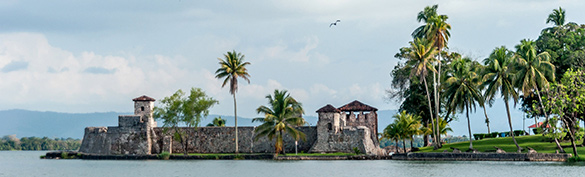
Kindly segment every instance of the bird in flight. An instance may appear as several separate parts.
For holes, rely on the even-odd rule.
[[[342,21],[338,19],[338,20],[335,21],[337,22],[331,23],[329,27],[334,26],[332,25],[337,25],[338,22],[340,22]]]

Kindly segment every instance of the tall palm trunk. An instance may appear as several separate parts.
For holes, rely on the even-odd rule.
[[[515,144],[518,150],[516,151],[520,153],[522,149],[518,144],[515,138],[515,135],[514,135],[512,126],[511,117],[509,109],[509,105],[508,100],[504,99],[508,118],[508,120],[510,131],[510,135],[512,136],[513,140],[513,141]]]
[[[434,115],[436,119],[436,121],[434,124],[435,127],[432,128],[436,130],[434,132],[435,140],[435,145],[434,149],[438,149],[440,146],[440,138],[438,135],[438,122],[439,116],[437,110],[438,110],[438,106],[437,101],[438,101],[437,90],[437,86],[438,84],[436,76],[438,74],[434,73],[433,74],[433,89],[434,93],[433,93],[435,100],[434,99],[435,104],[435,108]],[[433,112],[432,110],[431,112]]]
[[[544,109],[544,107],[539,90],[537,87],[536,90],[539,100],[541,108],[541,109],[545,115],[545,128],[549,123],[549,119],[548,114]],[[557,137],[553,135],[555,143],[560,152],[564,153],[565,152],[561,145],[560,144]],[[548,127],[546,130],[548,131]],[[536,121],[536,116],[535,119]],[[585,145],[585,140],[584,143]],[[536,125],[538,125],[537,123]]]
[[[436,123],[437,135],[436,133],[437,141],[437,147],[440,148],[442,147],[440,135],[440,126],[439,117],[440,97],[440,93],[441,79],[441,57],[440,55],[441,49],[439,49],[438,56],[438,73],[437,84],[435,87],[435,105]]]
[[[485,106],[486,105],[482,106],[484,111],[484,114],[486,119],[485,120],[485,124],[486,122],[488,134],[491,134],[490,129],[489,123],[490,123],[486,110]]]
[[[433,141],[437,140],[436,139],[435,126],[433,115],[432,106],[431,107],[432,101],[431,103],[428,87],[426,80],[425,76],[424,78],[423,76],[423,81],[425,86],[426,94],[427,92],[427,97],[429,105],[428,104],[429,110],[429,114],[431,117],[432,129],[433,133],[432,133],[434,137]]]
[[[404,153],[408,153],[406,151],[406,146],[405,139],[402,139],[403,143],[403,149]]]
[[[395,139],[395,152],[398,153],[399,153],[398,143],[398,139]]]
[[[280,145],[280,150],[283,155],[286,155],[285,149],[284,142],[283,138],[284,134],[283,130],[280,130],[279,139],[276,140],[279,141]]]
[[[411,150],[411,152],[414,146],[413,145],[414,138],[412,134],[411,137],[410,142]]]
[[[471,129],[469,115],[469,106],[470,105],[466,104],[466,114],[468,126],[468,131],[469,135],[470,143],[469,149],[473,149],[472,138]]]
[[[234,106],[235,123],[235,153],[237,154],[239,153],[238,138],[238,129],[237,122],[238,124],[237,113],[237,106],[235,92],[233,92]]]
[[[423,145],[424,147],[429,146],[429,141],[428,143],[429,135],[423,135],[423,142],[424,140]]]

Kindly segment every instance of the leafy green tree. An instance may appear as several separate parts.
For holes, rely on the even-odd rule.
[[[225,127],[226,121],[226,120],[221,118],[221,116],[214,118],[212,122],[206,125],[209,127]]]
[[[513,100],[515,105],[518,99],[518,94],[515,89],[514,84],[514,78],[515,76],[511,67],[513,60],[514,53],[503,46],[497,48],[493,50],[489,57],[484,60],[484,64],[486,65],[485,75],[483,77],[483,86],[487,87],[484,94],[485,98],[488,100],[494,99],[497,93],[499,92],[505,103],[507,113],[510,132],[513,132],[512,124],[509,105],[509,99]],[[519,152],[523,149],[518,145],[514,135],[512,133],[512,138]]]
[[[452,64],[451,72],[448,76],[446,83],[446,89],[445,94],[448,98],[448,102],[449,106],[453,108],[453,110],[460,110],[462,113],[465,109],[467,118],[470,144],[470,149],[474,148],[473,147],[471,130],[469,116],[469,112],[475,109],[476,103],[482,103],[482,98],[481,94],[478,89],[480,83],[480,79],[477,74],[473,71],[472,66],[472,61],[466,58],[455,60]]]
[[[172,130],[173,139],[181,144],[184,154],[187,155],[188,153],[187,149],[189,142],[191,131],[194,127],[198,127],[201,119],[207,116],[211,107],[219,102],[208,96],[199,88],[192,88],[189,95],[185,98],[185,93],[180,89],[170,96],[164,98],[160,101],[161,107],[155,107],[153,115],[157,119],[161,119],[163,122],[164,133]],[[184,125],[188,129],[184,129],[179,126]]]
[[[275,150],[275,154],[279,154],[281,151],[284,155],[285,153],[283,149],[284,145],[283,139],[284,133],[290,134],[297,142],[299,139],[306,140],[304,133],[296,129],[296,127],[306,124],[306,122],[302,117],[303,112],[302,104],[289,95],[286,90],[278,91],[280,90],[275,90],[273,95],[267,95],[268,102],[269,106],[261,106],[256,109],[257,113],[264,114],[264,118],[256,118],[251,121],[263,123],[254,130],[256,134],[254,138],[256,141],[261,137],[267,136],[272,141],[276,136]]]
[[[238,78],[242,78],[250,83],[249,76],[246,66],[251,64],[248,62],[244,62],[244,55],[233,50],[232,52],[227,51],[227,54],[224,54],[224,59],[218,58],[220,67],[220,68],[215,71],[216,76],[215,77],[219,79],[225,78],[222,84],[222,89],[228,82],[230,86],[229,92],[232,94],[234,101],[234,106],[235,128],[235,151],[236,155],[239,151],[238,140],[238,129],[236,95],[235,95],[238,89]]]
[[[544,104],[547,110],[549,110],[560,118],[565,126],[568,130],[567,133],[570,139],[574,156],[578,157],[575,140],[575,131],[571,130],[576,128],[577,119],[585,120],[585,110],[583,106],[585,103],[585,73],[581,70],[574,71],[570,68],[564,75],[560,83],[552,84],[550,91],[547,95],[547,99],[544,99],[546,104]]]
[[[585,67],[585,25],[579,25],[573,22],[565,23],[565,10],[560,7],[558,9],[554,9],[552,13],[547,18],[546,22],[555,25],[552,27],[548,27],[542,30],[539,38],[535,41],[537,52],[540,53],[546,52],[550,54],[550,62],[556,66],[556,80],[560,80],[563,75],[569,68],[574,70]]]

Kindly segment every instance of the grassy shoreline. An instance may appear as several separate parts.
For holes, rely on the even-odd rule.
[[[517,135],[516,139],[520,147],[524,148],[523,153],[527,153],[527,148],[525,147],[530,147],[534,149],[539,153],[556,153],[556,145],[553,141],[546,137],[540,134],[536,135],[518,136]],[[494,152],[497,150],[493,147],[495,146],[502,149],[507,152],[516,152],[517,149],[511,137],[503,137],[499,138],[488,138],[480,140],[473,140],[473,148],[481,152]],[[425,152],[442,152],[445,150],[452,151],[451,147],[459,149],[464,152],[469,149],[469,140],[464,142],[451,143],[449,144],[444,144],[442,148],[433,151],[433,147],[423,147],[416,153]],[[562,142],[561,144],[566,153],[573,153],[570,142]],[[585,147],[581,147],[577,146],[577,152],[580,154],[585,154]],[[575,142],[579,145],[581,143]]]

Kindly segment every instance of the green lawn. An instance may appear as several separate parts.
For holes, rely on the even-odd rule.
[[[505,137],[501,138],[489,138],[481,140],[473,140],[473,148],[481,152],[496,152],[494,146],[501,148],[507,152],[516,152],[517,149],[511,137]],[[516,137],[517,142],[521,147],[526,149],[527,146],[533,148],[540,153],[555,153],[556,149],[556,146],[554,142],[549,141],[549,139],[541,135],[531,135],[527,136],[520,136]],[[444,144],[442,148],[433,151],[433,147],[425,147],[421,148],[419,152],[442,152],[445,150],[453,151],[449,148],[452,147],[457,148],[464,152],[469,149],[469,141],[461,142],[448,144]],[[581,147],[577,146],[577,150],[579,154],[585,154],[585,147]],[[572,148],[568,147],[563,149],[568,153],[572,153]],[[561,142],[561,146],[570,146],[570,142]],[[582,142],[575,142],[579,145]],[[528,151],[524,150],[523,153],[525,153]]]

